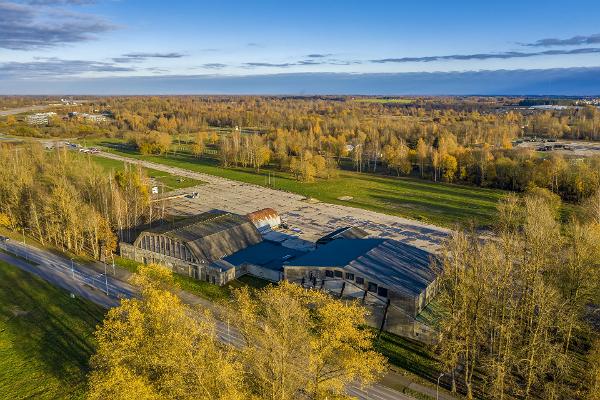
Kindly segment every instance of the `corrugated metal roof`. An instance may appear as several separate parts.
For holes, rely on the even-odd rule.
[[[260,229],[266,227],[271,228],[275,228],[281,224],[281,219],[278,213],[274,209],[270,208],[267,208],[249,213],[247,216],[250,220],[256,227]]]
[[[185,243],[198,259],[212,261],[225,257],[247,247],[261,242],[263,238],[247,217],[221,211],[202,214],[179,221],[173,224],[167,224],[147,230],[147,232],[167,236]]]
[[[362,229],[354,226],[340,228],[318,239],[316,243],[319,244],[325,244],[333,240],[340,239],[361,239],[366,237],[370,234]]]
[[[225,258],[224,260],[232,264],[237,266],[244,263],[248,263],[275,270],[281,270],[284,261],[303,255],[305,252],[285,247],[279,244],[267,241],[260,242],[261,243],[248,247]]]
[[[390,289],[395,292],[413,296],[419,295],[435,280],[437,273],[431,265],[432,254],[410,245],[398,241],[386,239],[342,239],[333,241],[304,256],[299,257],[285,264],[283,268],[292,267],[313,267],[317,268],[336,267],[343,268],[347,271]]]

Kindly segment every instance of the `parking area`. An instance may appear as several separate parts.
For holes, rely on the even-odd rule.
[[[305,241],[313,242],[322,236],[340,227],[347,226],[358,226],[375,236],[400,240],[434,252],[449,231],[446,229],[398,217],[350,207],[312,201],[303,196],[253,185],[218,178],[207,184],[179,191],[181,193],[198,193],[198,195],[173,198],[167,202],[166,209],[176,215],[193,215],[215,209],[219,209],[236,213],[244,214],[268,207],[275,209],[281,216],[282,220],[287,226],[286,234],[299,237],[298,243]]]
[[[166,201],[165,209],[174,215],[189,216],[216,209],[237,213],[244,214],[269,207],[275,209],[289,228],[284,233],[298,238],[299,247],[306,242],[313,242],[320,237],[340,227],[349,226],[358,226],[374,236],[399,240],[429,251],[436,251],[443,240],[450,233],[449,229],[399,217],[346,206],[312,201],[300,195],[231,180],[224,178],[146,161],[137,160],[101,151],[100,156],[117,160],[137,163],[145,167],[199,180],[206,183],[202,185],[176,190],[170,193],[173,197]]]

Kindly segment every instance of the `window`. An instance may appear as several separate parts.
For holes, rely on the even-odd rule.
[[[336,271],[338,270],[334,271],[334,276],[338,278],[341,278],[342,276],[342,272],[340,271]]]
[[[358,284],[362,284],[360,285],[364,284],[364,278],[360,277],[356,277],[356,283]]]
[[[354,279],[354,274],[352,273],[346,273],[345,276],[346,280],[350,280],[353,281]]]
[[[329,270],[326,270],[325,272],[325,276],[328,277],[333,277],[334,275],[333,276],[333,271]]]
[[[368,282],[368,291],[371,292],[377,293],[377,284],[376,284],[372,282]]]
[[[377,291],[378,295],[382,297],[388,297],[388,290],[387,288],[379,287]]]

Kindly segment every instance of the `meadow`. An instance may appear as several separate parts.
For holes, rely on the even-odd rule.
[[[86,300],[71,297],[67,291],[55,287],[33,275],[0,261],[0,399],[19,399],[34,398],[38,399],[83,398],[86,390],[86,374],[89,369],[88,360],[94,350],[94,342],[93,333],[97,324],[103,319],[105,310]]]
[[[250,168],[222,168],[214,158],[207,156],[198,158],[186,151],[182,151],[165,155],[141,155],[137,151],[123,147],[113,147],[120,142],[110,139],[97,139],[96,144],[113,153],[129,157],[186,169],[239,181],[273,188],[295,193],[329,203],[340,204],[408,218],[447,227],[472,224],[479,227],[489,227],[495,219],[497,202],[507,192],[499,190],[428,181],[415,178],[387,176],[379,174],[358,173],[341,169],[338,177],[327,180],[320,179],[312,183],[305,183],[295,180],[291,174],[270,168],[265,168],[258,172]],[[340,200],[346,196],[352,197],[352,200]]]
[[[165,190],[170,190],[181,189],[202,184],[204,182],[190,178],[177,176],[161,171],[149,168],[143,168],[147,177],[153,179],[159,184],[164,185]],[[107,172],[123,171],[125,167],[124,163],[117,160],[110,159],[95,155],[89,154],[81,154],[77,153],[77,156],[84,157],[88,157],[89,162],[98,165]]]

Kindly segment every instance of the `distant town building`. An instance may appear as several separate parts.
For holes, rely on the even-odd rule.
[[[39,113],[27,115],[25,118],[25,122],[29,124],[30,125],[47,125],[49,122],[50,118],[56,116],[56,112],[49,112],[45,113]]]
[[[96,123],[106,122],[108,120],[106,116],[99,114],[91,114],[83,113],[78,115],[82,118],[83,118],[88,121]]]
[[[108,119],[106,115],[100,114],[78,113],[80,112],[70,112],[67,114],[69,118],[78,118],[95,123],[100,123],[108,121]]]

